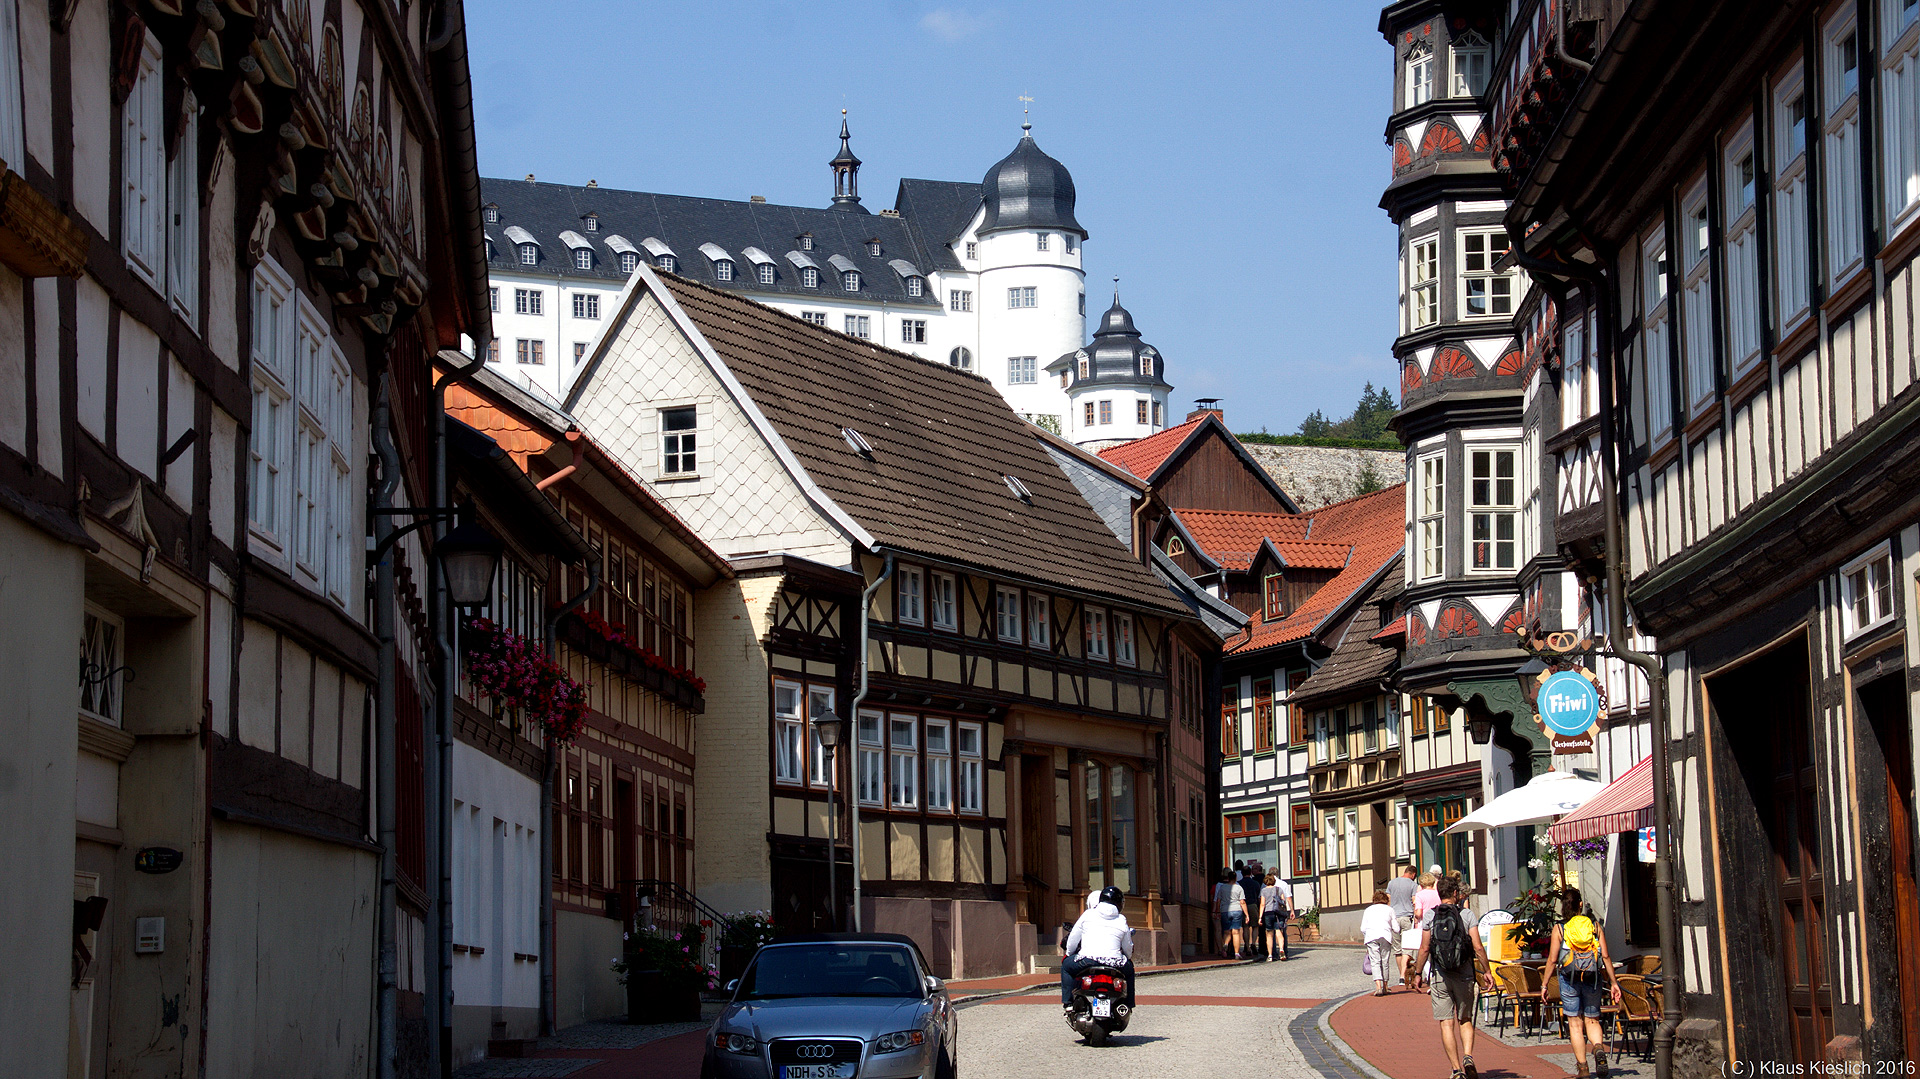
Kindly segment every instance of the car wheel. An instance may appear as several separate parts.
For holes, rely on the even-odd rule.
[[[935,1079],[957,1079],[957,1045],[951,1054],[942,1054],[937,1062],[935,1074]]]
[[[699,1074],[699,1079],[716,1079],[715,1071],[710,1056],[703,1054]]]

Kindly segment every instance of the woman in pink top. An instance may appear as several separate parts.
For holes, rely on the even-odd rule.
[[[1429,872],[1420,875],[1417,882],[1419,887],[1414,899],[1417,923],[1431,909],[1441,904],[1441,900],[1435,887],[1436,879],[1435,875]]]

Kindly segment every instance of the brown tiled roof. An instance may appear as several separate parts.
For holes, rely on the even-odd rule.
[[[1326,697],[1382,682],[1391,672],[1399,655],[1393,643],[1381,643],[1374,639],[1380,630],[1382,605],[1400,593],[1403,587],[1403,575],[1400,569],[1400,557],[1397,553],[1387,563],[1381,576],[1362,599],[1359,608],[1346,628],[1344,638],[1328,659],[1309,678],[1293,691],[1292,701],[1303,704],[1314,698]]]
[[[741,297],[662,273],[661,281],[777,432],[814,483],[878,542],[894,549],[1183,615],[1188,613],[1163,584],[1115,538],[1021,419],[987,380],[817,326]],[[871,461],[852,450],[841,428],[852,427],[874,447]],[[1002,477],[1016,477],[1032,494],[1031,504],[1016,497]]]
[[[1311,537],[1314,542],[1349,544],[1353,551],[1345,566],[1284,620],[1268,623],[1256,620],[1248,640],[1231,650],[1238,655],[1296,641],[1317,632],[1330,614],[1339,609],[1360,588],[1374,578],[1388,560],[1397,557],[1404,543],[1405,484],[1401,484],[1318,509],[1311,517]]]
[[[1100,452],[1102,458],[1144,479],[1149,479],[1164,461],[1183,445],[1188,435],[1204,420],[1203,416],[1149,436],[1114,446]]]

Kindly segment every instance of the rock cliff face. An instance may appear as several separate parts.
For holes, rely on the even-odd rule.
[[[1397,452],[1341,448],[1266,445],[1245,442],[1245,448],[1306,513],[1362,493],[1403,482],[1405,473],[1405,457]],[[1363,488],[1363,482],[1372,479],[1372,486]]]

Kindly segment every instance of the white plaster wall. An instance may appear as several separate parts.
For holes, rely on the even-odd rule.
[[[76,280],[76,337],[77,351],[75,367],[78,417],[82,426],[104,442],[107,438],[107,351],[109,304],[107,293],[91,277],[83,275]]]
[[[159,423],[159,381],[162,362],[158,335],[124,310],[120,319],[117,353],[117,452],[122,461],[150,479],[157,478]]]
[[[0,610],[32,613],[32,617],[7,618],[0,630],[0,686],[6,687],[0,722],[0,818],[12,823],[0,832],[0,861],[10,867],[0,898],[0,952],[0,1046],[5,1046],[8,1073],[25,1076],[64,1075],[66,1064],[71,946],[70,919],[75,852],[70,810],[75,798],[78,692],[70,656],[81,631],[84,570],[80,549],[59,543],[10,514],[0,512]]]
[[[541,819],[539,782],[462,742],[455,741],[452,760],[453,830],[453,943],[482,946],[485,953],[457,952],[453,957],[454,998],[462,1005],[538,1007],[538,962],[516,961],[515,954],[538,955],[538,825]]]
[[[115,134],[109,92],[113,83],[109,23],[109,0],[82,0],[76,6],[68,32],[71,67],[74,205],[102,235],[110,235],[110,209],[113,197],[112,140]]]
[[[1007,230],[978,238],[981,269],[975,303],[982,315],[979,352],[976,356],[976,369],[999,388],[1017,413],[1064,416],[1068,404],[1064,390],[1041,370],[1035,384],[1014,386],[1007,383],[1009,356],[1035,355],[1037,369],[1044,369],[1052,360],[1082,347],[1085,341],[1085,318],[1079,307],[1085,288],[1078,241],[1072,254],[1067,254],[1061,232],[1052,232],[1048,251],[1037,251],[1036,230]],[[1036,287],[1037,308],[1013,310],[1008,309],[1008,288]]]
[[[722,555],[783,549],[837,566],[847,561],[847,542],[802,495],[774,453],[658,301],[642,291],[625,320],[609,327],[605,357],[576,391],[581,395],[573,412],[583,429],[631,472],[643,479],[682,519]],[[660,481],[659,409],[687,404],[698,408],[701,455],[698,479]]]

